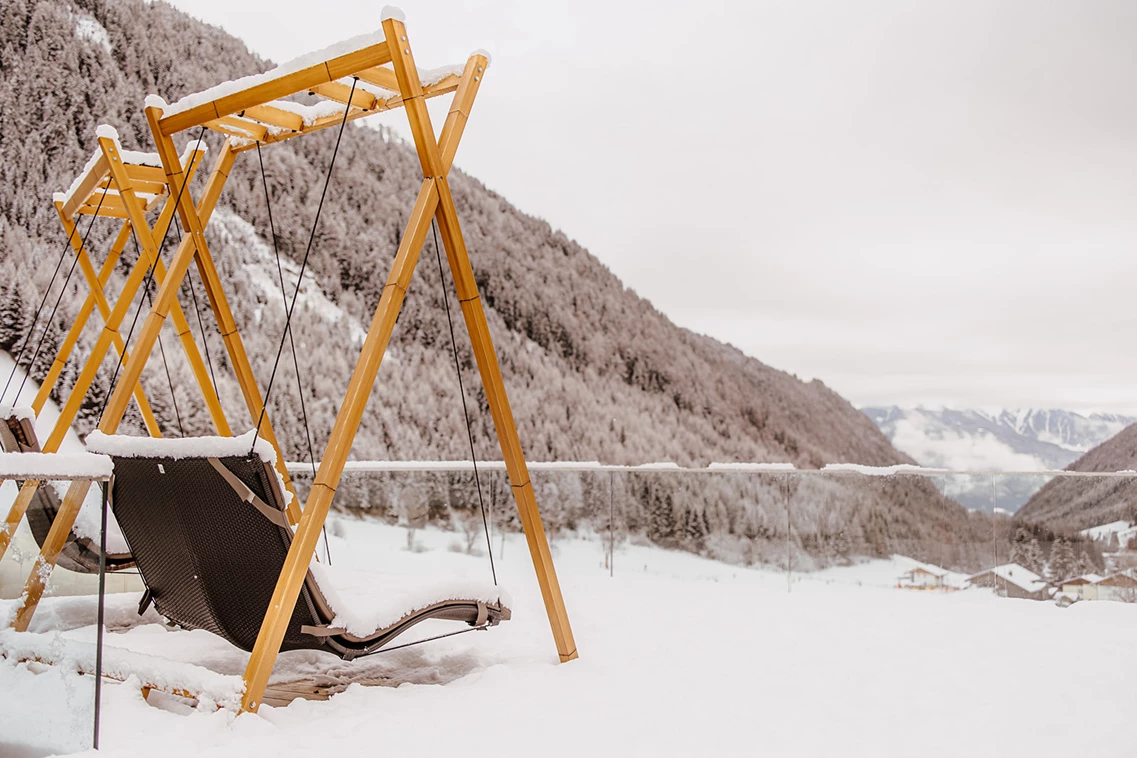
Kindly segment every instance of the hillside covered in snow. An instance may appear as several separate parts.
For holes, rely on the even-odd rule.
[[[475,179],[455,170],[451,183],[526,453],[534,460],[584,460],[636,464],[660,460],[698,466],[715,461],[783,461],[808,469],[835,462],[880,465],[910,463],[865,416],[818,380],[803,382],[726,345],[676,326],[566,234],[521,211]],[[151,149],[141,102],[154,92],[168,100],[271,67],[231,36],[160,3],[127,0],[12,0],[0,6],[0,246],[0,349],[17,350],[66,239],[48,199],[68,184],[95,147],[95,126],[106,121],[118,130],[127,149]],[[802,553],[825,560],[902,551],[935,562],[976,569],[985,553],[971,549],[990,533],[990,524],[945,499],[929,482],[909,478],[882,485],[850,479],[802,481],[794,492],[808,506],[787,526],[782,481],[721,477],[714,482],[673,478],[625,482],[630,520],[653,541],[703,551],[719,537],[724,555],[783,555],[778,537],[791,530]],[[413,150],[382,127],[352,126],[344,136],[293,327],[316,457],[320,455],[422,174]],[[352,454],[357,459],[455,459],[468,454],[434,249],[428,240]],[[207,234],[255,370],[262,381],[269,375],[284,319],[266,203],[254,153],[239,158]],[[286,283],[295,279],[336,136],[329,130],[263,150],[268,186]],[[212,432],[187,363],[169,332],[164,347],[174,391],[171,397],[160,360],[152,359],[142,381],[167,435]],[[610,499],[601,481],[572,486],[551,481],[539,495],[547,520],[569,527],[598,518]],[[308,457],[296,378],[286,353],[268,409],[289,459]],[[468,342],[459,328],[459,359],[465,371],[478,458],[500,457]],[[234,430],[252,426],[208,311],[203,339],[215,363],[220,395]],[[72,282],[32,374],[42,376],[86,290]],[[438,514],[471,508],[470,483],[437,482],[419,496]],[[342,493],[337,506],[398,514],[396,489],[359,486],[353,499]],[[81,434],[91,429],[110,383],[114,362],[106,361],[76,426]],[[89,244],[100,261],[116,225],[102,222],[90,232]],[[115,293],[137,254],[129,245],[108,289]],[[100,325],[93,318],[74,354],[87,355]],[[80,369],[74,360],[64,372],[62,398]],[[179,295],[192,324],[194,301],[188,285]],[[207,306],[196,272],[190,272],[199,307]]]

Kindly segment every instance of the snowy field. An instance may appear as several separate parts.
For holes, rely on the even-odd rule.
[[[1137,703],[1132,642],[1137,606],[1086,602],[1064,610],[1050,603],[1001,599],[979,589],[948,594],[902,591],[889,587],[910,562],[899,558],[797,577],[791,586],[783,573],[731,567],[678,552],[627,545],[616,549],[614,578],[608,577],[603,540],[562,540],[554,549],[581,656],[575,663],[558,664],[524,541],[515,534],[497,557],[501,582],[513,594],[514,619],[502,626],[346,664],[318,652],[285,653],[278,662],[276,679],[300,675],[385,682],[387,686],[350,686],[326,702],[298,701],[252,715],[192,708],[170,697],[142,699],[137,686],[109,683],[103,688],[102,756],[441,755],[471,751],[506,755],[590,755],[953,756],[1134,755],[1128,719]],[[0,661],[0,756],[23,758],[83,750],[89,743],[93,680],[61,668]],[[462,536],[430,529],[416,533],[417,552],[408,550],[405,529],[342,519],[330,544],[337,575],[357,571],[487,578],[487,558],[455,552]],[[239,674],[246,657],[205,632],[171,631],[133,616],[138,594],[111,596],[109,645],[207,666],[224,674]],[[88,597],[46,599],[32,630],[65,629],[67,638],[93,640],[94,603]],[[381,577],[365,584],[382,593]]]

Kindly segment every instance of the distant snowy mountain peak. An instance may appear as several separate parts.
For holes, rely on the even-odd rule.
[[[964,409],[885,406],[862,408],[899,450],[911,456],[922,465],[960,470],[1039,471],[1065,468],[1082,454],[1117,434],[1137,419],[1115,414],[1094,413],[1087,416],[1063,409]],[[1021,477],[1007,484],[1007,491],[1000,498],[1000,507],[1012,510],[1018,507],[1044,483],[1042,477]],[[957,499],[971,506],[990,510],[989,485],[975,485],[974,497],[964,493]]]

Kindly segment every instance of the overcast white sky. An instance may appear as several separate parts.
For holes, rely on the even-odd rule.
[[[682,325],[715,336],[778,368],[821,379],[858,405],[1040,406],[1137,412],[1137,85],[1137,2],[990,2],[770,1],[677,3],[576,0],[571,3],[402,0],[418,63],[427,67],[462,62],[470,51],[484,46],[494,57],[456,163],[519,206],[583,243],[629,285]],[[325,0],[315,14],[310,3],[243,4],[228,0],[175,0],[175,5],[242,38],[253,51],[279,62],[379,26],[382,2]],[[403,129],[405,118],[397,111],[384,122]]]

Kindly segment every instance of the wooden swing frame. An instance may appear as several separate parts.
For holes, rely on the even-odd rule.
[[[157,265],[153,276],[160,286],[166,271],[152,246],[139,245],[140,256],[125,281],[117,302],[112,306],[104,290],[138,223],[143,223],[142,239],[151,229],[145,225],[145,215],[162,205],[151,236],[159,238],[166,234],[174,213],[163,169],[138,160],[138,156],[123,152],[114,136],[99,135],[96,153],[67,193],[57,193],[52,201],[89,290],[33,401],[31,410],[39,416],[95,309],[105,325],[41,450],[46,453],[57,452],[90,390],[101,364],[113,348],[113,358],[128,360],[129,353],[120,329],[136,294],[145,281],[150,266]],[[97,273],[83,235],[78,234],[78,217],[86,215],[124,220],[102,264]],[[1,560],[40,483],[32,480],[25,483],[0,528],[0,556]],[[173,309],[173,323],[191,366],[199,379],[206,376],[204,364],[181,307]],[[140,382],[133,389],[133,396],[149,434],[158,438],[162,434]],[[227,433],[228,428],[211,384],[202,384],[203,396],[220,432]],[[202,163],[206,151],[197,149],[188,150],[181,161],[185,172],[191,179]]]
[[[432,220],[436,220],[510,480],[560,660],[569,662],[578,655],[562,594],[447,178],[489,60],[481,51],[469,57],[460,75],[452,72],[424,86],[414,60],[403,20],[394,13],[385,11],[381,33],[343,54],[328,53],[324,61],[307,56],[301,69],[293,65],[195,95],[190,107],[165,107],[149,101],[145,111],[165,172],[166,183],[185,232],[99,424],[102,433],[115,433],[191,262],[196,262],[252,416],[259,417],[263,404],[203,233],[238,152],[289,139],[397,107],[404,107],[424,177],[315,477],[244,675],[242,710],[255,712],[259,707],[293,609],[316,547]],[[180,191],[188,180],[171,138],[174,134],[201,126],[227,136],[200,201],[195,205],[189,191]],[[89,485],[72,484],[40,557],[47,570],[32,571],[14,627],[25,630],[59,551],[49,552],[57,528],[65,539]],[[340,105],[335,114],[305,120],[285,98],[306,92]],[[425,99],[452,92],[454,98],[437,142]],[[267,425],[261,432],[277,448],[278,465],[289,482],[278,446]],[[124,198],[133,194],[127,181],[118,185]],[[137,228],[145,220],[130,215]]]

